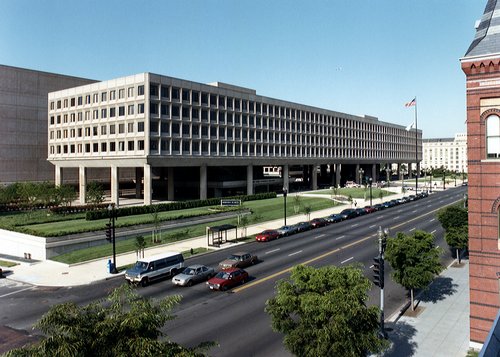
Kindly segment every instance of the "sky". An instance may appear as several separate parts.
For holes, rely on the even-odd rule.
[[[204,83],[219,81],[254,89],[261,95],[351,114],[375,116],[381,121],[407,126],[415,119],[415,109],[403,106],[416,96],[418,129],[422,129],[424,138],[450,137],[466,131],[465,76],[458,61],[463,57],[475,34],[474,24],[482,16],[487,0],[250,0],[85,0],[0,0],[0,64],[100,80],[106,80],[143,72],[149,72]]]

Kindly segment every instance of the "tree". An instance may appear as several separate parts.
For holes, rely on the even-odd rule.
[[[249,223],[249,219],[247,215],[243,215],[243,213],[240,217],[239,222],[239,227],[241,227],[241,231],[240,234],[241,238],[245,238],[247,235],[247,227]]]
[[[312,209],[310,205],[304,205],[303,210],[304,208],[304,212],[307,216],[307,219],[310,220],[310,216]]]
[[[285,346],[293,354],[299,356],[365,356],[367,352],[376,353],[382,351],[387,342],[378,338],[379,325],[379,309],[375,306],[367,307],[366,303],[371,285],[370,281],[364,276],[360,268],[353,266],[326,266],[321,268],[299,265],[293,268],[289,279],[278,281],[276,288],[276,296],[266,302],[266,311],[271,317],[273,330],[283,333]]]
[[[136,253],[137,258],[144,258],[144,250],[147,244],[143,236],[137,236],[136,239],[135,243]]]
[[[98,205],[104,201],[104,191],[102,185],[96,182],[90,182],[87,184],[86,195],[86,201],[94,205]]]
[[[460,254],[460,250],[468,248],[468,225],[461,225],[463,226],[449,228],[445,233],[445,240],[449,246],[456,249],[456,253],[459,265],[461,261]]]
[[[71,204],[77,197],[77,195],[75,190],[73,186],[67,185],[61,185],[57,187],[56,186],[55,194],[57,197],[57,201],[61,204],[65,206],[71,206]]]
[[[438,211],[437,217],[445,231],[447,231],[451,228],[455,227],[459,227],[463,225],[468,225],[468,210],[460,205],[454,205],[442,209]]]
[[[416,231],[411,235],[407,235],[401,232],[397,233],[396,237],[388,238],[385,253],[385,258],[390,264],[393,270],[392,275],[395,281],[410,291],[411,305],[413,311],[415,309],[414,300],[414,289],[420,289],[426,287],[433,279],[435,275],[440,273],[443,269],[439,259],[441,250],[434,245],[434,238],[432,234],[421,231]]]
[[[296,215],[297,214],[298,214],[300,210],[301,202],[301,197],[297,194],[295,194],[293,198],[294,211]]]
[[[159,209],[159,205],[153,205],[149,207],[151,207],[151,211],[150,213],[153,219],[154,228],[152,232],[152,244],[160,242],[160,237],[159,230],[160,224]]]
[[[35,344],[8,352],[7,356],[125,356],[205,356],[204,351],[216,344],[210,342],[203,343],[194,348],[187,348],[168,340],[159,340],[163,335],[161,329],[167,321],[172,320],[171,310],[180,300],[180,296],[169,296],[155,302],[151,299],[142,297],[127,285],[123,285],[112,292],[105,301],[95,302],[82,307],[72,302],[65,303],[53,306],[34,327],[43,332],[46,336]]]

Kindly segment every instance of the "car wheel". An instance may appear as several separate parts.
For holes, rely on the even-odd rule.
[[[149,283],[148,278],[143,278],[141,281],[141,285],[142,287],[146,287],[148,284]]]
[[[244,277],[241,281],[241,284],[243,284],[247,281],[246,280]]]
[[[189,280],[186,285],[189,287],[191,287],[193,285],[193,281],[191,280]]]
[[[227,286],[223,286],[219,289],[222,291],[227,291],[228,287]]]

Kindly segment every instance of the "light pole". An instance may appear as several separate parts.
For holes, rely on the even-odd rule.
[[[116,265],[116,260],[115,229],[115,210],[114,203],[112,203],[108,205],[108,210],[110,221],[110,227],[111,231],[110,238],[112,244],[113,252],[113,261],[112,263],[113,265],[110,270],[110,273],[115,274],[119,273],[118,272]]]
[[[287,192],[287,188],[283,187],[284,206],[284,224],[286,227],[286,202]]]
[[[372,182],[373,180],[370,176],[369,180],[370,190],[370,206],[372,206]]]
[[[364,171],[361,167],[359,170],[359,177],[360,185],[363,185],[363,177]]]
[[[430,174],[429,184],[430,188],[430,193],[432,193],[432,183],[433,173],[433,169],[431,165]]]
[[[378,235],[379,249],[379,256],[375,260],[376,263],[374,268],[377,275],[377,269],[378,267],[378,284],[375,282],[380,288],[380,334],[382,338],[387,338],[384,325],[384,277],[385,279],[384,270],[384,255],[386,244],[387,239],[389,232],[388,228],[383,229],[379,226],[377,234]],[[377,262],[379,266],[377,267]]]

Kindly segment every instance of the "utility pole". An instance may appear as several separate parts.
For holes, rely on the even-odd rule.
[[[379,225],[377,234],[379,243],[379,255],[374,258],[374,265],[373,269],[374,275],[374,284],[380,287],[380,334],[382,338],[387,338],[387,335],[385,331],[384,322],[384,282],[385,278],[384,267],[384,255],[387,237],[389,232],[387,228],[383,230]]]

